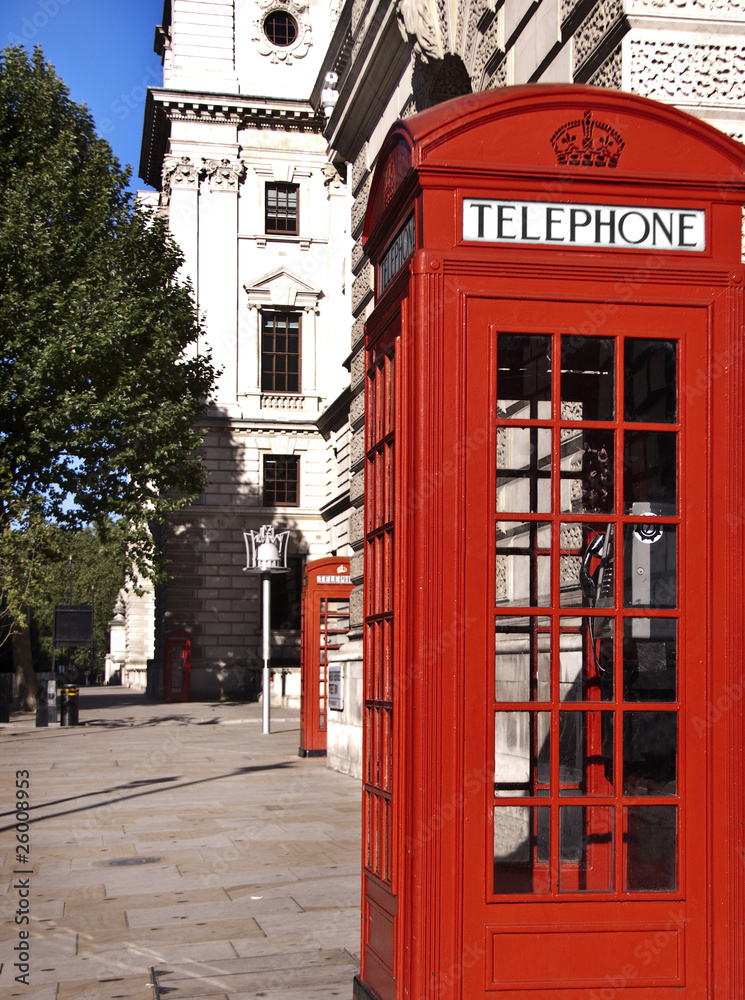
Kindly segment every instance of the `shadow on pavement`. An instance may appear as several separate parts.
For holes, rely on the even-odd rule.
[[[132,794],[113,794],[119,790],[132,788],[132,783],[91,793],[87,793],[88,797],[108,794],[112,797],[103,801],[60,811],[46,815],[35,815],[34,820],[35,824],[51,819],[95,809],[111,804],[156,794],[162,791],[190,787],[241,775],[270,770],[280,770],[296,766],[294,761],[280,761],[276,763],[261,765],[254,765],[238,768],[224,774],[185,782],[175,785],[169,782],[178,781],[178,777],[158,780],[158,784],[168,783],[167,788],[153,788],[137,791]],[[37,810],[49,808],[71,801],[79,801],[82,796],[78,795],[48,803],[38,803]],[[15,829],[15,823],[0,828],[0,833]],[[7,813],[3,815],[15,815]]]

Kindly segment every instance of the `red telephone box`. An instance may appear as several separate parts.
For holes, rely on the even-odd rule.
[[[328,653],[339,648],[349,632],[349,596],[352,590],[349,562],[334,556],[309,562],[305,565],[301,608],[301,703],[299,756],[325,756],[327,751],[327,727],[329,706],[329,666]]]
[[[358,997],[385,1000],[536,1000],[694,1000],[745,997],[745,821],[743,627],[745,568],[745,357],[741,228],[745,183],[744,148],[696,119],[636,96],[586,87],[529,86],[461,97],[394,125],[380,153],[363,233],[376,273],[376,306],[367,323],[363,932]]]
[[[171,630],[165,633],[164,644],[164,667],[163,696],[165,702],[188,702],[190,698],[190,670],[191,640],[189,631]]]

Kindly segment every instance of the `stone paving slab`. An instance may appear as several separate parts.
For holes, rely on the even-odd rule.
[[[271,735],[261,734],[261,706],[241,704],[160,705],[126,690],[80,689],[80,727],[36,729],[28,717],[14,716],[10,725],[0,725],[0,859],[0,918],[11,933],[0,935],[0,1000],[255,1000],[309,1000],[352,995],[352,980],[358,969],[359,931],[360,787],[354,779],[329,771],[323,759],[298,758],[298,714],[284,709]],[[9,810],[17,767],[31,771],[33,810],[31,840],[30,985],[14,983],[12,945],[18,941],[11,915],[18,901],[13,815]],[[158,998],[152,970],[165,990]]]
[[[337,949],[321,952],[277,953],[256,958],[227,961],[219,967],[192,969],[182,966],[174,970],[155,969],[156,980],[160,991],[171,1000],[198,1000],[223,994],[230,996],[238,992],[276,988],[286,989],[295,987],[332,986],[339,981],[340,975],[345,974],[351,979],[357,970],[357,965],[348,953]]]

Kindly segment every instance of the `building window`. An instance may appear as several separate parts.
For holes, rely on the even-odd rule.
[[[279,47],[285,47],[291,45],[297,37],[298,29],[297,24],[293,17],[284,11],[272,11],[265,19],[263,23],[264,32],[271,43]]]
[[[272,455],[263,457],[263,506],[299,506],[299,456],[282,456]]]
[[[261,392],[275,392],[298,393],[300,389],[300,315],[286,313],[261,313]]]
[[[298,186],[290,184],[266,184],[266,193],[265,231],[269,234],[281,234],[298,235]]]

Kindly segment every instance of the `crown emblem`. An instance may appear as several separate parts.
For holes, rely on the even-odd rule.
[[[608,124],[592,120],[592,112],[587,111],[581,120],[572,121],[560,127],[551,137],[551,142],[557,155],[559,164],[574,166],[616,167],[625,143],[619,133]]]

